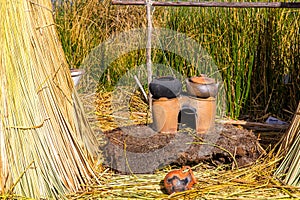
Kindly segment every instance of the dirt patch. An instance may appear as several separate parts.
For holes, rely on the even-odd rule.
[[[231,125],[217,124],[214,129],[205,134],[196,134],[194,130],[188,128],[182,129],[176,133],[156,133],[151,127],[143,125],[130,126],[115,129],[104,133],[106,140],[106,144],[102,149],[106,165],[119,172],[124,173],[152,173],[156,170],[170,164],[183,165],[191,165],[196,164],[202,161],[207,161],[216,164],[234,164],[240,167],[253,163],[263,152],[257,138],[251,131]]]

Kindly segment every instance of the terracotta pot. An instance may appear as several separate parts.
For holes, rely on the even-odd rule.
[[[197,183],[196,177],[194,175],[190,167],[188,166],[184,166],[180,169],[178,169],[170,171],[165,177],[164,180],[164,185],[166,190],[168,194],[172,194],[172,193],[185,191],[190,189],[194,186],[193,185]]]
[[[186,124],[188,127],[195,128],[197,133],[204,134],[208,133],[209,131],[213,129],[215,125],[216,105],[216,100],[214,97],[204,98],[199,98],[188,96],[182,96],[180,100],[181,106],[182,104],[181,111],[181,117],[180,122]]]
[[[178,122],[178,115],[180,108],[180,106],[178,98],[174,98],[170,99],[166,98],[161,98],[153,101],[153,105],[152,110],[154,129],[158,132],[163,132],[170,133],[177,132]]]
[[[197,133],[208,133],[209,130],[213,129],[215,124],[216,106],[216,101],[214,97],[210,97],[206,99],[201,99],[199,98],[195,99],[195,106],[197,111],[196,124],[196,129]]]
[[[218,83],[215,83],[214,79],[209,78],[204,76],[200,77],[194,77],[186,79],[186,81],[187,91],[189,95],[198,97],[203,98],[214,97],[217,95],[218,91]]]
[[[179,96],[181,92],[182,88],[182,86],[181,82],[177,79],[173,77],[169,76],[163,76],[165,77],[161,77],[153,79],[149,86],[149,89],[154,99],[158,99],[162,97],[170,98],[174,98]]]

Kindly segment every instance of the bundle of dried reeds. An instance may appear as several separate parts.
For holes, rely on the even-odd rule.
[[[298,107],[294,116],[292,123],[290,127],[284,136],[280,144],[279,155],[284,156],[283,162],[280,165],[276,171],[275,175],[280,176],[281,176],[285,183],[291,185],[300,186],[300,103],[299,101]]]
[[[0,40],[2,47],[0,51],[0,76],[1,86],[0,97],[1,101],[0,110],[1,115],[0,132],[0,193],[8,195],[16,194],[34,198],[62,198],[66,193],[80,190],[95,177],[92,164],[95,161],[97,142],[84,116],[80,102],[75,91],[66,61],[54,25],[51,0],[6,0],[1,2],[0,7],[1,16],[0,21]]]

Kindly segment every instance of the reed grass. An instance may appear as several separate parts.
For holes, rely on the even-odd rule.
[[[195,40],[212,56],[222,74],[226,93],[227,115],[235,119],[242,115],[247,116],[254,120],[264,120],[271,115],[287,120],[291,120],[291,113],[296,109],[299,98],[299,66],[298,62],[299,48],[299,9],[269,9],[247,8],[241,9],[219,8],[172,8],[156,7],[153,12],[153,19],[154,27],[165,27],[183,33]],[[92,48],[100,44],[112,36],[131,29],[146,27],[146,21],[145,8],[136,6],[111,6],[108,1],[99,2],[94,0],[88,3],[78,0],[72,5],[67,1],[63,1],[62,6],[57,8],[56,17],[59,31],[69,64],[73,67],[79,67],[82,61]],[[146,62],[144,49],[123,56],[113,62],[103,74],[100,84],[111,90],[128,69]],[[188,62],[179,56],[170,52],[152,49],[153,63],[160,63],[171,67],[184,76],[190,76],[199,75],[198,66]]]
[[[84,58],[85,58],[92,49],[107,39],[112,35],[128,30],[134,27],[146,26],[146,19],[139,17],[145,15],[145,10],[139,7],[113,8],[108,0],[103,1],[93,0],[88,1],[82,0],[78,0],[71,2],[62,0],[64,1],[54,1],[54,5],[56,16],[56,21],[63,48],[68,62],[71,67],[76,68],[80,67]]]
[[[249,8],[241,9],[207,8],[169,8],[165,17],[167,27],[185,33],[199,42],[209,53],[212,56],[220,70],[225,84],[228,114],[233,118],[239,117],[242,110],[242,114],[251,114],[253,119],[272,113],[281,117],[285,116],[282,110],[283,102],[279,103],[282,99],[281,95],[293,97],[285,100],[289,105],[293,105],[291,111],[295,109],[299,97],[296,91],[289,91],[289,96],[283,88],[292,89],[296,84],[299,89],[299,84],[295,75],[293,81],[283,85],[282,78],[287,72],[291,79],[292,73],[290,71],[299,70],[297,62],[293,57],[298,54],[299,48],[293,49],[287,46],[287,43],[292,43],[297,46],[299,26],[298,22],[299,16],[299,10],[255,9]],[[285,32],[287,26],[291,30],[289,33]],[[283,62],[281,61],[289,59],[294,61]],[[285,35],[290,35],[289,40]],[[269,61],[262,62],[265,58]]]

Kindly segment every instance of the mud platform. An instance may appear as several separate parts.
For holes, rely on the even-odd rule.
[[[232,125],[216,124],[215,129],[205,134],[198,134],[192,129],[188,128],[184,128],[175,133],[157,133],[151,127],[143,125],[129,126],[116,129],[104,133],[106,140],[106,144],[101,148],[103,152],[105,165],[121,173],[127,174],[130,173],[152,173],[156,170],[170,164],[179,165],[193,165],[205,160],[215,165],[224,164],[232,164],[241,167],[253,163],[264,152],[259,143],[256,136],[250,131]]]

